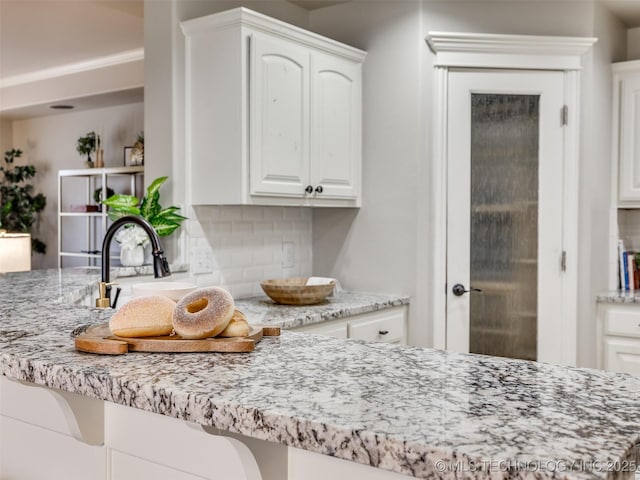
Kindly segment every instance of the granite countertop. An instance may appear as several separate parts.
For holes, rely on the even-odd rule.
[[[602,303],[618,303],[633,304],[637,303],[640,304],[640,290],[632,291],[624,291],[616,290],[602,293],[596,296],[596,301]]]
[[[51,271],[0,275],[0,371],[1,375],[116,403],[422,478],[456,479],[461,478],[616,479],[615,463],[630,457],[640,437],[640,379],[596,370],[559,367],[547,364],[376,343],[368,343],[284,331],[281,337],[267,337],[249,354],[132,354],[110,357],[76,352],[69,334],[80,324],[104,322],[112,312],[61,303],[60,299],[70,297],[69,289],[83,289],[92,276],[78,272]]]
[[[410,299],[405,295],[393,295],[373,293],[353,292],[347,292],[343,291],[334,297],[328,297],[326,301],[316,305],[300,306],[278,305],[266,296],[262,296],[245,299],[239,299],[235,301],[237,308],[244,313],[250,323],[261,325],[278,326],[285,329],[295,328],[350,316],[408,304]]]

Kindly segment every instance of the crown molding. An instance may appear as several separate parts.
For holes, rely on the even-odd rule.
[[[432,51],[436,55],[435,66],[448,67],[464,67],[509,68],[577,70],[581,68],[581,56],[588,52],[597,39],[593,37],[581,37],[514,35],[466,33],[442,32],[429,32],[425,40]]]
[[[243,7],[238,7],[233,9],[181,22],[181,27],[184,34],[190,36],[203,32],[209,31],[213,28],[220,29],[243,26],[294,41],[360,62],[366,57],[367,52],[361,50],[326,37]]]
[[[110,55],[96,58],[86,61],[63,65],[0,79],[0,88],[12,87],[69,75],[91,71],[103,68],[115,66],[144,60],[144,48],[139,48]]]

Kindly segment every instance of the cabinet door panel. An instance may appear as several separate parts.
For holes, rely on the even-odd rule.
[[[270,194],[303,196],[309,177],[309,139],[308,111],[309,105],[309,52],[303,48],[266,36],[254,34],[252,38],[250,81],[252,94],[250,98],[250,164],[251,194]]]
[[[357,197],[359,190],[358,174],[360,159],[360,108],[361,96],[360,67],[352,62],[322,54],[313,54],[312,90],[311,161],[311,182],[314,187],[323,186],[319,197]]]
[[[624,202],[632,201],[636,203],[640,201],[640,73],[624,77],[621,82],[620,97],[620,134],[619,138],[620,152],[620,182],[619,201]]]
[[[605,362],[604,369],[608,371],[623,373],[627,373],[635,375],[640,375],[640,343],[636,340],[610,339],[606,339],[604,343],[604,360]]]

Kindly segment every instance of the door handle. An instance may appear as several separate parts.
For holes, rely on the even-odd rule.
[[[466,293],[474,291],[475,292],[482,292],[482,290],[478,288],[470,287],[468,291],[463,285],[458,283],[459,284],[455,284],[452,288],[452,293],[457,296],[461,296]]]

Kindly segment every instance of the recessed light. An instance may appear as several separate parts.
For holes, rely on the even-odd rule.
[[[72,109],[75,107],[72,105],[58,104],[60,105],[52,105],[48,108],[54,109],[65,110]]]

